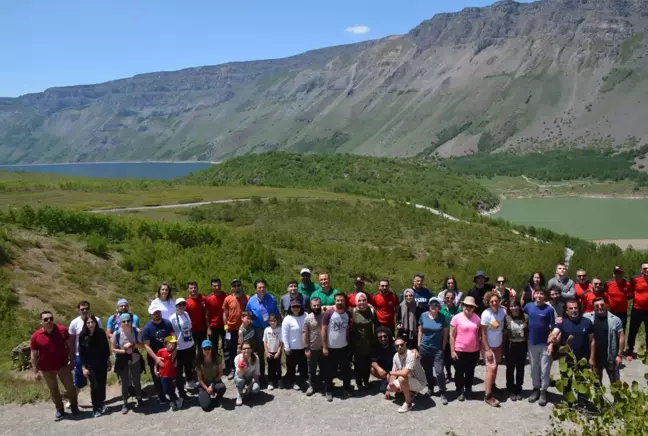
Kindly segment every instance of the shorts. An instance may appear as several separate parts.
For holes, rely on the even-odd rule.
[[[408,379],[410,390],[414,392],[421,392],[425,386],[419,381],[416,378],[410,377]],[[397,379],[392,382],[400,391],[400,384],[398,379]]]
[[[83,373],[83,371],[80,363],[80,359],[78,355],[76,355],[74,363],[74,372],[73,383],[76,388],[81,389],[87,385],[87,380]]]

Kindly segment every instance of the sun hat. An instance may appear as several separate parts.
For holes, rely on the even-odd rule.
[[[164,338],[164,342],[167,343],[177,343],[177,339],[173,336],[169,335]]]
[[[474,298],[471,296],[467,296],[462,302],[463,305],[477,307],[477,305]]]
[[[180,297],[176,299],[175,304],[176,306],[182,303],[185,303],[186,305],[186,300],[184,298]]]
[[[213,346],[211,340],[207,339],[204,339],[201,344],[201,348],[213,348]]]
[[[305,274],[312,275],[312,273],[310,269],[306,268],[302,268],[300,271],[300,276],[303,276]]]
[[[482,277],[484,277],[486,281],[489,281],[489,277],[484,273],[486,272],[479,270],[481,271],[477,271],[473,279],[474,282],[476,282],[476,279],[481,276]]]
[[[124,321],[130,321],[131,319],[131,317],[129,313],[124,313],[120,315],[119,320],[120,323]]]
[[[439,306],[441,306],[441,302],[439,298],[437,297],[431,297],[428,301],[428,306],[434,305],[435,304]]]

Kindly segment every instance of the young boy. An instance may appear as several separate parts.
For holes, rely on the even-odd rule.
[[[267,358],[268,370],[268,379],[270,383],[267,389],[272,390],[278,387],[278,383],[281,378],[281,364],[282,346],[281,329],[278,324],[278,318],[276,314],[271,314],[268,319],[269,325],[264,331],[263,337],[265,356]]]
[[[238,351],[237,355],[241,353],[241,346],[243,342],[249,342],[253,349],[256,345],[254,327],[252,323],[252,318],[250,313],[245,311],[241,313],[241,319],[242,323],[239,329],[238,346]]]
[[[177,411],[182,405],[183,400],[177,396],[175,392],[176,388],[175,383],[177,372],[176,368],[177,364],[176,355],[176,349],[177,339],[173,336],[167,336],[164,340],[165,347],[158,350],[157,355],[162,361],[162,363],[157,362],[155,371],[157,376],[160,378],[164,393],[168,396],[173,411]]]

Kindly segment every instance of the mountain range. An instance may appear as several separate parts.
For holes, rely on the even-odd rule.
[[[408,33],[360,43],[319,49],[288,58],[242,62],[146,74],[99,84],[55,88],[14,98],[0,98],[0,163],[137,160],[218,160],[231,156],[275,150],[334,153],[339,152],[387,156],[439,155],[443,157],[504,150],[523,152],[565,147],[607,146],[630,147],[648,140],[648,125],[645,121],[648,105],[647,47],[644,36],[648,27],[648,3],[644,0],[547,0],[525,3],[504,0],[484,8],[468,8],[456,13],[437,14]]]

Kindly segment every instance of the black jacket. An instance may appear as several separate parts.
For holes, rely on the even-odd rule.
[[[99,368],[107,366],[108,361],[110,357],[110,348],[105,331],[97,327],[95,331],[92,335],[82,333],[79,338],[79,354],[80,362],[82,367],[90,368],[94,367]]]

